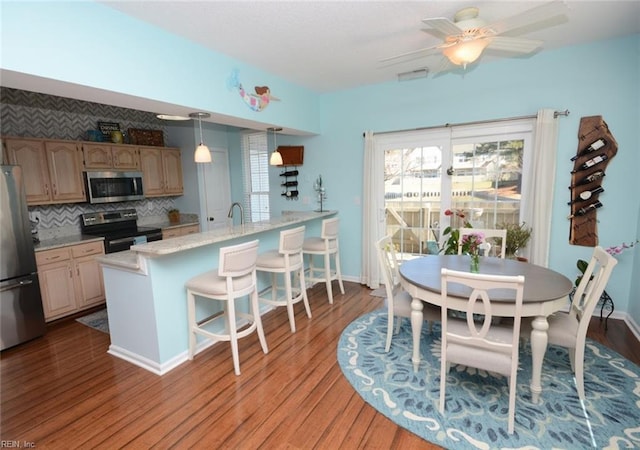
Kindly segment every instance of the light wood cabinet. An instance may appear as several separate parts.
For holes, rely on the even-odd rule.
[[[183,181],[180,149],[174,148],[144,147],[139,147],[140,165],[143,174],[143,180],[145,196],[150,197],[177,195],[183,195]]]
[[[148,197],[175,196],[184,194],[181,154],[180,148],[144,147],[126,144],[116,144],[32,138],[2,137],[3,162],[22,166],[28,205],[40,205],[85,202],[86,198],[83,170],[134,170],[143,172],[144,194]]]
[[[66,141],[31,139],[4,139],[5,151],[9,163],[22,166],[27,201],[29,205],[82,202],[86,200],[82,175],[81,157],[77,143],[70,141]]]
[[[69,203],[86,201],[82,171],[82,162],[79,145],[72,141],[45,141],[45,147],[52,189],[52,203]]]
[[[195,225],[181,226],[183,227],[166,228],[162,230],[163,239],[167,239],[180,236],[197,233],[201,230],[198,224],[193,224]]]
[[[40,140],[20,139],[3,139],[8,164],[19,165],[22,167],[24,185],[28,204],[46,204],[51,202],[50,181],[47,160],[45,154],[44,141]]]
[[[103,303],[105,299],[103,278],[99,263],[94,259],[98,255],[105,254],[102,241],[90,242],[92,243],[79,244],[61,248],[36,252],[36,257],[45,318],[50,321],[88,308]]]
[[[86,142],[82,144],[82,148],[84,159],[84,165],[85,169],[104,169],[127,170],[139,170],[140,165],[138,151],[137,147],[129,146],[118,146],[105,144],[90,143]]]

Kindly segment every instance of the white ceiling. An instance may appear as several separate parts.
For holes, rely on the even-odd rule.
[[[317,92],[328,92],[397,79],[397,74],[425,67],[435,70],[442,57],[435,55],[398,64],[385,66],[378,61],[383,58],[438,44],[440,39],[423,31],[422,19],[428,17],[453,17],[456,11],[468,6],[477,6],[481,15],[489,24],[547,2],[518,0],[504,1],[467,0],[429,1],[210,1],[101,1],[124,13],[201,44],[217,52],[225,54]],[[568,0],[566,17],[550,22],[553,26],[519,35],[523,37],[544,40],[543,50],[628,35],[640,32],[640,0],[599,1]],[[488,49],[478,63],[489,62],[492,52]]]

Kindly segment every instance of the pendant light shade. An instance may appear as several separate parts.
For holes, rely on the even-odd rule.
[[[273,166],[279,166],[283,164],[283,160],[281,154],[277,151],[275,151],[271,154],[269,164]]]
[[[283,165],[283,161],[282,156],[278,150],[277,149],[276,135],[278,131],[282,131],[282,128],[269,128],[268,131],[273,131],[274,137],[274,150],[271,155],[269,160],[269,164],[273,166],[279,166]]]
[[[197,163],[208,163],[212,162],[211,155],[209,148],[205,145],[201,144],[199,145],[198,145],[195,151],[194,157],[194,161]]]
[[[211,114],[202,112],[197,112],[189,114],[190,117],[198,120],[200,135],[200,143],[197,147],[194,154],[194,161],[197,163],[208,163],[212,162],[211,154],[209,148],[204,144],[201,124],[202,118],[209,118]]]

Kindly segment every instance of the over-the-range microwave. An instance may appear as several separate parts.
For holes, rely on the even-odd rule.
[[[88,201],[93,204],[139,200],[144,199],[143,185],[142,180],[143,176],[141,172],[109,171],[86,171],[86,184]]]

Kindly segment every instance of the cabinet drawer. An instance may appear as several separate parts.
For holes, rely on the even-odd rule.
[[[195,225],[191,226],[183,227],[182,230],[183,235],[193,234],[198,233],[200,232],[199,225]]]
[[[68,260],[72,257],[71,256],[70,249],[67,247],[63,248],[48,250],[40,252],[36,252],[36,262],[38,266],[51,263]]]
[[[89,243],[77,245],[71,247],[73,258],[79,258],[85,256],[99,254],[104,254],[104,247],[102,241],[97,241]]]
[[[181,236],[180,230],[176,228],[172,228],[174,229],[163,229],[162,232],[163,239],[167,239],[175,237]]]

